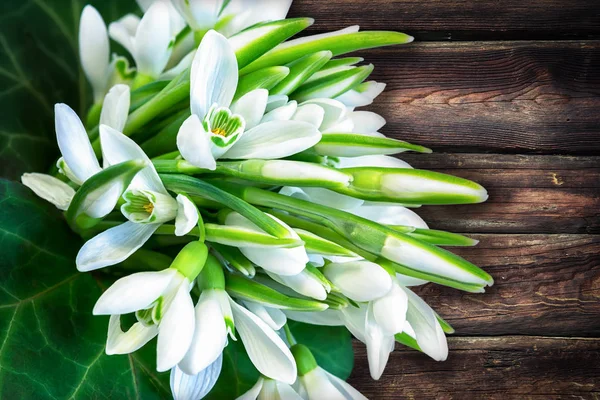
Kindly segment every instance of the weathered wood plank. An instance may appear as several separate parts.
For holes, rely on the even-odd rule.
[[[369,375],[364,345],[356,342],[356,365],[349,382],[359,388],[369,399],[455,399],[459,400],[478,399],[520,399],[596,399],[600,397],[600,340],[580,338],[554,338],[511,336],[490,338],[453,338],[449,339],[450,355],[446,362],[436,362],[419,353],[397,345],[396,351],[391,354],[386,370],[379,381],[372,381]]]
[[[488,190],[490,197],[486,203],[475,205],[422,207],[416,210],[433,228],[461,232],[504,233],[600,233],[600,157],[533,156],[469,154],[434,154],[427,155],[404,154],[399,156],[417,168],[429,169],[467,178],[480,183]]]
[[[462,293],[452,289],[432,284],[417,288],[417,292],[456,329],[456,335],[516,335],[571,336],[600,336],[600,330],[600,271],[600,235],[486,235],[470,235],[480,240],[479,244],[472,248],[455,248],[451,250],[483,268],[494,277],[496,283],[483,294]]]
[[[568,3],[558,0],[545,0],[529,2],[514,0],[497,1],[487,0],[468,2],[457,0],[444,1],[440,0],[425,1],[413,0],[372,0],[368,2],[357,0],[348,0],[340,2],[325,2],[318,0],[294,1],[290,15],[295,16],[311,16],[317,20],[311,30],[317,32],[339,29],[351,25],[359,24],[363,29],[396,30],[404,31],[413,35],[419,40],[518,40],[522,39],[533,40],[600,37],[600,12],[596,2],[587,0],[573,0]]]
[[[600,128],[597,115],[600,108],[600,68],[600,41],[569,42],[475,42],[453,43],[421,43],[376,50],[363,54],[368,62],[373,62],[376,66],[373,78],[388,83],[386,90],[371,107],[385,117],[389,123],[381,131],[394,137],[432,147],[437,151],[462,152],[527,153],[596,155],[600,149]]]

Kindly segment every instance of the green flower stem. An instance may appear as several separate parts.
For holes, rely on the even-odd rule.
[[[142,248],[138,250],[121,263],[120,267],[129,271],[133,271],[138,272],[150,270],[155,271],[160,271],[166,269],[172,264],[173,260],[172,258],[164,254]]]
[[[98,102],[94,104],[93,104],[88,113],[86,120],[86,128],[89,130],[94,127],[95,127],[99,124],[102,107],[102,102]]]
[[[377,254],[381,260],[394,261],[386,258],[386,245],[389,240],[408,249],[413,248],[419,252],[425,252],[432,258],[434,257],[447,264],[457,271],[463,271],[488,283],[493,283],[493,279],[484,271],[458,256],[445,250],[398,232],[390,228],[343,211],[251,187],[240,187],[225,183],[217,183],[218,186],[238,196],[248,202],[259,206],[276,208],[308,218],[322,224],[347,239],[366,252]],[[445,276],[441,276],[435,273],[416,270],[408,266],[399,266],[402,271],[397,271],[406,275],[429,280],[429,281],[473,292],[479,292],[483,290],[482,284],[467,283],[459,282]]]
[[[272,235],[279,238],[286,238],[289,234],[286,228],[282,226],[258,209],[237,197],[227,192],[199,179],[183,175],[160,174],[160,176],[167,189],[176,192],[183,192],[192,196],[197,196],[218,202],[236,211],[248,219],[268,234]]]
[[[285,65],[306,55],[325,50],[329,50],[335,56],[351,52],[370,48],[409,43],[414,39],[412,37],[402,33],[385,31],[369,31],[367,32],[358,32],[339,35],[334,35],[317,39],[307,40],[303,42],[290,45],[285,44],[277,47],[262,56],[255,61],[241,69],[240,74],[244,75],[262,68],[277,65]]]
[[[289,68],[282,66],[272,66],[274,67],[269,67],[259,70],[247,75],[240,77],[235,95],[233,101],[237,100],[246,94],[257,89],[267,89],[271,95],[271,89],[289,75],[290,71]]]
[[[400,232],[409,228],[413,228],[407,232],[403,232],[412,237],[440,246],[475,246],[479,241],[466,236],[454,233],[437,230],[416,228],[401,226],[388,226],[391,228]]]
[[[137,173],[146,166],[146,162],[135,160],[131,160],[109,167],[89,178],[79,189],[76,193],[65,215],[68,223],[75,232],[80,232],[90,228],[97,224],[100,220],[89,216],[86,213],[94,200],[102,193],[120,181],[122,188],[127,188]]]
[[[141,87],[137,89],[131,91],[130,106],[130,112],[134,111],[149,101],[155,96],[161,92],[171,81],[161,80],[163,81],[155,81]]]
[[[131,84],[131,88],[134,90],[141,88],[155,81],[155,79],[147,75],[137,73],[132,83]]]
[[[228,274],[226,278],[226,290],[232,297],[255,302],[276,308],[299,311],[323,311],[329,307],[324,303],[316,300],[299,298],[287,296],[265,285],[238,275]]]
[[[164,126],[156,135],[142,143],[141,146],[145,153],[150,157],[154,157],[158,155],[163,154],[166,152],[175,151],[177,148],[176,141],[179,130],[184,121],[191,115],[188,107],[186,109],[179,112],[166,120],[167,123]]]
[[[287,341],[290,346],[294,346],[297,343],[287,323],[283,326],[283,327],[285,335]]]
[[[332,57],[332,53],[326,50],[303,57],[288,64],[289,72],[288,76],[269,91],[270,95],[280,94],[284,95],[288,95],[294,91],[315,73],[321,69]],[[245,76],[250,76],[253,74],[249,74]]]

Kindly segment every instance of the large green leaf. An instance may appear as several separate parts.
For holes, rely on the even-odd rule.
[[[23,172],[46,170],[56,158],[57,152],[53,119],[53,105],[59,102],[67,103],[83,117],[86,113],[91,100],[91,91],[79,65],[77,36],[80,14],[85,4],[91,3],[102,13],[106,21],[112,21],[137,7],[134,0],[13,0],[0,2],[0,104],[0,176],[16,180]]]
[[[108,318],[92,316],[91,309],[103,289],[91,275],[78,272],[73,264],[80,242],[69,230],[59,212],[51,206],[38,198],[20,184],[0,180],[0,301],[0,399],[42,399],[139,398],[148,399],[169,397],[168,374],[158,375],[155,371],[155,359],[152,342],[143,351],[131,356],[106,356],[104,350]]]

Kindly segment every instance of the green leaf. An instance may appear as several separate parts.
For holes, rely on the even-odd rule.
[[[91,103],[91,90],[79,66],[77,35],[80,13],[85,4],[91,3],[98,9],[107,21],[111,21],[127,13],[138,9],[134,1],[72,0],[24,0],[20,1],[1,1],[0,6],[0,85],[0,107],[2,111],[0,118],[0,176],[16,180],[23,172],[44,171],[54,162],[58,153],[54,130],[54,104],[60,102],[68,104],[83,117],[87,112],[87,108]]]
[[[289,67],[290,73],[286,78],[270,91],[270,95],[280,94],[284,95],[288,95],[298,88],[303,83],[307,80],[330,60],[332,56],[332,53],[328,51],[323,51],[314,54],[308,55],[288,64],[287,67]],[[250,77],[251,74],[245,75]]]
[[[327,326],[319,326],[288,320],[288,324],[297,342],[307,346],[313,354],[319,366],[342,379],[347,379],[352,371],[354,360],[351,335],[345,327]]]
[[[269,66],[280,65],[284,65],[306,55],[325,50],[329,50],[335,56],[363,49],[408,43],[412,41],[412,37],[402,33],[385,31],[373,31],[346,33],[338,31],[324,34],[305,37],[281,44],[265,54],[252,63],[241,69],[240,74],[246,74]]]
[[[269,67],[259,70],[247,75],[240,77],[234,99],[236,101],[246,94],[257,89],[265,89],[270,90],[290,74],[290,68],[283,66],[275,66],[273,67]]]
[[[0,245],[3,250],[0,259],[0,399],[71,399],[107,398],[118,395],[127,398],[160,399],[170,396],[168,374],[156,374],[154,346],[151,342],[142,351],[130,356],[107,356],[104,351],[108,318],[92,316],[91,309],[103,290],[91,274],[78,273],[73,262],[80,242],[69,230],[59,212],[19,184],[0,179],[0,196],[2,203],[0,210]]]
[[[297,89],[289,98],[302,102],[313,99],[324,98],[335,98],[342,95],[355,86],[361,83],[370,75],[374,68],[373,64],[359,67],[352,67],[349,69],[333,73],[304,84]]]
[[[431,150],[425,147],[390,138],[350,133],[328,133],[323,135],[319,143],[313,148],[318,154],[323,155],[337,157],[353,157],[367,155],[388,155],[395,154],[409,150],[421,153],[431,153]]]

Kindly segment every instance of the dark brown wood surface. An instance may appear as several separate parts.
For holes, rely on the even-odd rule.
[[[371,399],[600,399],[600,39],[600,4],[597,0],[465,1],[370,0],[295,0],[291,16],[313,16],[317,21],[308,31],[316,33],[357,24],[363,29],[400,30],[417,37],[413,44],[359,53],[376,66],[373,78],[387,83],[387,88],[372,107],[389,121],[382,131],[390,136],[432,147],[434,155],[405,154],[400,156],[417,168],[437,170],[478,181],[487,188],[491,196],[487,204],[464,206],[424,207],[416,210],[434,228],[469,234],[481,241],[477,247],[452,249],[492,273],[496,283],[484,294],[469,294],[434,285],[422,286],[418,292],[457,329],[450,341],[450,359],[440,363],[398,344],[380,381],[370,380],[364,346],[356,341],[355,371],[349,381]]]

